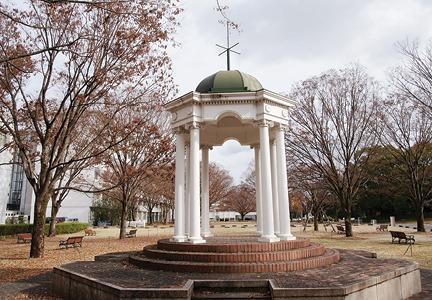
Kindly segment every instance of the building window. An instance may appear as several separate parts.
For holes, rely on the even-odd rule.
[[[22,198],[23,183],[24,177],[24,173],[19,155],[18,154],[14,154],[12,169],[11,180],[9,199],[7,206],[7,210],[19,211]]]

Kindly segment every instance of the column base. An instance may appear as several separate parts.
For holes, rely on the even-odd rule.
[[[203,237],[210,237],[215,236],[210,232],[204,232],[200,235]]]
[[[277,236],[273,235],[265,235],[267,236],[262,236],[258,238],[258,241],[261,242],[279,242],[280,240]]]
[[[203,238],[200,236],[198,237],[189,237],[188,242],[193,244],[197,244],[206,243],[205,239],[201,239]]]
[[[170,240],[170,241],[175,242],[186,242],[188,240],[186,236],[173,236]]]
[[[262,230],[258,230],[255,232],[261,236],[263,233],[263,231]]]
[[[292,240],[296,240],[296,237],[291,234],[279,234],[277,235],[280,240],[285,241]]]

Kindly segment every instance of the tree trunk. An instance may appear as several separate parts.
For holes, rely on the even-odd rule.
[[[419,204],[416,210],[417,229],[417,232],[425,232],[424,215],[424,207],[420,204]]]
[[[150,225],[153,224],[153,219],[152,210],[154,209],[148,209],[149,223]]]
[[[51,210],[51,219],[50,221],[49,232],[48,236],[51,237],[57,236],[56,235],[56,217],[59,210],[59,207],[53,203]]]
[[[309,221],[309,213],[307,213],[306,218],[304,225],[303,231],[305,232],[307,227],[307,225]]]
[[[315,213],[313,218],[314,226],[314,231],[318,231],[318,218],[316,214]]]
[[[35,195],[34,224],[33,222],[32,236],[32,240],[30,250],[30,258],[38,258],[43,257],[44,251],[44,228],[46,216],[45,217],[48,202],[49,200],[49,195]]]
[[[120,232],[119,239],[124,239],[126,236],[126,230],[127,212],[127,205],[123,203],[122,202],[122,207],[120,223]]]
[[[344,196],[347,198],[343,198],[341,202],[342,202],[344,210],[345,224],[345,231],[346,237],[351,237],[353,236],[351,219],[352,213],[351,206],[352,202],[350,197],[349,199],[349,196]]]

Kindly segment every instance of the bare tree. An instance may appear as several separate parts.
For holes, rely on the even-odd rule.
[[[209,163],[209,202],[210,206],[217,206],[229,196],[232,191],[233,179],[227,170],[223,168],[215,163]]]
[[[56,235],[56,218],[64,200],[66,199],[72,189],[79,190],[85,190],[88,192],[92,192],[97,191],[95,181],[96,177],[95,170],[100,158],[96,157],[87,159],[72,161],[64,172],[59,174],[58,181],[56,182],[54,191],[51,197],[51,204],[50,223],[48,235],[51,237]],[[78,127],[81,127],[83,131],[77,130],[69,134],[70,143],[68,143],[65,156],[68,157],[74,153],[75,153],[84,148],[93,141],[86,140],[94,137],[90,134],[82,134],[86,129],[84,124],[78,124]]]
[[[377,111],[378,90],[377,85],[365,72],[360,66],[354,66],[336,71],[332,70],[320,76],[309,79],[297,85],[293,90],[292,97],[298,101],[300,105],[292,112],[291,125],[286,141],[287,145],[287,151],[292,153],[302,165],[308,166],[316,175],[322,179],[333,195],[339,201],[345,216],[346,236],[352,236],[352,206],[359,188],[365,181],[361,166],[366,160],[361,158],[368,154],[364,150],[366,146],[374,145],[376,141]]]
[[[167,223],[169,219],[169,212],[171,212],[171,220],[174,220],[175,198],[175,169],[174,156],[173,158],[172,164],[167,166],[164,170],[160,177],[159,184],[159,192],[162,197],[161,208],[163,212],[163,223]]]
[[[393,95],[393,101],[388,101],[382,107],[382,112],[381,116],[383,125],[381,138],[383,144],[391,146],[390,151],[398,163],[397,165],[403,175],[401,182],[405,182],[410,195],[410,199],[415,209],[417,224],[417,230],[420,232],[425,232],[424,217],[424,205],[432,201],[432,121],[426,107],[418,103],[414,103],[402,96],[398,95]]]
[[[149,218],[149,224],[153,223],[153,212],[155,208],[159,208],[161,213],[160,220],[165,223],[167,222],[169,211],[174,209],[174,177],[175,175],[174,160],[171,160],[171,163],[160,166],[156,168],[157,171],[143,181],[140,186],[140,201],[146,208]]]
[[[232,188],[232,192],[230,194],[223,202],[223,207],[225,210],[238,212],[241,216],[241,220],[243,220],[247,214],[256,210],[255,189],[251,189],[248,185],[243,182],[239,185]]]
[[[71,165],[66,172],[62,173],[59,177],[59,179],[56,184],[56,188],[51,197],[51,210],[48,236],[52,237],[56,235],[56,220],[58,212],[60,209],[63,202],[68,196],[71,189],[61,188],[65,186],[68,187],[74,186],[78,189],[80,188],[78,182],[85,179],[82,178],[84,170],[89,166],[89,161],[85,160],[81,160]]]
[[[332,203],[332,199],[329,191],[321,177],[317,177],[317,172],[312,171],[307,166],[295,164],[295,159],[293,159],[294,163],[289,166],[288,171],[288,178],[290,185],[291,192],[296,195],[296,198],[300,200],[303,212],[306,212],[306,218],[304,230],[306,230],[306,226],[308,222],[309,215],[312,214],[314,226],[314,231],[318,231],[318,219]]]
[[[125,135],[124,141],[106,152],[105,158],[103,160],[104,173],[102,178],[105,186],[117,186],[112,190],[105,192],[110,198],[120,202],[121,206],[120,239],[125,239],[128,211],[144,199],[147,203],[151,202],[155,205],[159,203],[160,199],[154,200],[156,194],[155,187],[160,188],[156,174],[160,177],[161,175],[169,172],[164,168],[169,168],[173,160],[173,152],[172,136],[165,123],[161,125],[150,123],[148,119],[144,117],[145,111],[136,111],[131,109],[117,116],[113,123],[113,130],[118,135]],[[129,133],[126,125],[132,121],[140,125],[133,125],[135,129],[133,133]],[[117,127],[124,128],[122,133]],[[165,114],[158,114],[159,118]]]
[[[426,107],[431,118],[432,110],[432,42],[430,42],[422,48],[418,41],[411,42],[407,41],[398,45],[399,50],[405,58],[404,64],[401,65],[393,70],[391,74],[391,81],[399,94],[403,95],[404,98],[414,101]]]
[[[44,243],[43,229],[48,201],[56,190],[69,187],[56,186],[61,177],[73,163],[97,157],[123,141],[114,134],[110,140],[100,138],[107,135],[111,122],[119,112],[139,101],[152,90],[171,90],[170,62],[165,49],[172,41],[170,37],[176,25],[175,15],[180,11],[172,1],[136,1],[132,2],[112,1],[90,6],[71,3],[51,4],[43,1],[29,0],[23,6],[14,7],[1,4],[0,9],[0,73],[0,125],[13,139],[13,146],[19,154],[25,174],[35,194],[34,223],[30,257],[39,257],[43,255]],[[67,152],[72,137],[77,134],[78,127],[81,134],[87,134],[88,145],[73,152]],[[77,124],[86,124],[85,130]],[[135,128],[128,127],[128,131],[133,132]]]

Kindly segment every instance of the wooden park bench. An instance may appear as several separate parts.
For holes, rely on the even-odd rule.
[[[61,240],[59,244],[59,245],[60,248],[65,247],[63,248],[67,249],[70,247],[82,247],[82,241],[84,237],[82,236],[78,236],[76,237],[70,237],[66,240]]]
[[[339,234],[345,234],[345,228],[341,225],[336,225],[338,235]]]
[[[388,231],[388,225],[383,224],[378,226],[376,228],[377,231]]]
[[[127,238],[136,237],[137,229],[134,229],[130,230],[130,231],[126,233],[126,236]]]
[[[86,236],[94,236],[96,235],[96,231],[93,230],[89,228],[88,228],[84,230]]]
[[[17,243],[24,243],[31,242],[32,238],[32,237],[31,233],[21,233],[17,234]]]
[[[414,235],[408,235],[403,232],[397,231],[389,231],[391,234],[392,239],[392,243],[394,243],[397,239],[398,243],[401,243],[402,240],[405,240],[405,243],[414,244],[415,242],[415,240]]]

